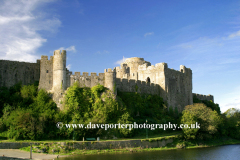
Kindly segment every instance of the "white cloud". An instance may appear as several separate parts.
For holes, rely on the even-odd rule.
[[[34,17],[29,16],[25,16],[19,17],[21,16],[9,17],[5,17],[0,15],[0,25],[6,24],[12,22],[16,21],[20,21],[24,22],[25,21],[29,21],[34,19]]]
[[[239,36],[240,36],[240,30],[236,32],[229,35],[229,38],[233,38]]]
[[[48,18],[46,13],[44,11],[40,11],[39,7],[51,1],[44,0],[40,1],[36,0],[30,0],[32,1],[24,0],[20,1],[16,0],[4,0],[0,2],[0,33],[1,37],[0,42],[0,59],[12,60],[21,61],[36,62],[36,58],[41,58],[37,54],[37,49],[43,45],[47,40],[40,35],[37,31],[44,30],[52,32],[55,32],[61,24],[60,20],[56,18]]]
[[[71,46],[67,48],[63,47],[61,47],[58,49],[56,50],[65,50],[69,52],[76,52],[75,46]]]
[[[144,36],[144,37],[149,36],[154,34],[154,32],[147,32],[149,33],[145,33]]]
[[[72,65],[70,64],[66,66],[66,67],[69,71]]]
[[[115,64],[119,65],[124,62],[127,58],[126,59],[123,55],[123,58],[119,60],[114,63]]]

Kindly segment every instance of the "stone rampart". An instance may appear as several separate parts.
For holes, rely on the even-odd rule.
[[[124,79],[116,78],[116,87],[119,91],[124,92],[137,92],[141,94],[142,93],[150,94],[155,95],[160,95],[160,86],[156,84],[152,83],[148,83],[144,81],[137,80],[131,79]]]
[[[40,76],[39,85],[39,89],[51,90],[53,85],[53,57],[52,55],[48,61],[48,56],[41,56],[40,67]]]
[[[83,71],[82,76],[80,72],[75,72],[75,74],[70,76],[70,86],[74,84],[74,82],[78,81],[80,85],[80,87],[92,87],[99,84],[102,85],[104,85],[105,79],[105,74],[100,72],[98,76],[97,73],[91,73],[90,76],[88,72],[84,72]]]
[[[189,105],[193,103],[192,98],[192,71],[184,66],[181,66],[180,65],[180,70],[181,71],[179,71],[172,69],[167,68],[165,71],[165,92],[167,94],[162,97],[165,99],[166,99],[169,107],[173,107],[174,110],[176,106],[178,110],[178,112],[181,112],[187,104],[188,105]],[[182,71],[181,70],[182,67],[184,67],[184,72]]]
[[[0,86],[10,87],[14,85],[19,82],[22,82],[23,85],[26,85],[34,83],[35,81],[39,81],[40,75],[40,62],[38,59],[36,63],[19,62],[17,61],[0,60]]]
[[[200,94],[192,93],[192,95],[197,97],[197,98],[201,100],[205,100],[210,101],[210,99],[213,103],[214,102],[214,98],[213,95],[208,94],[210,95],[204,95]]]

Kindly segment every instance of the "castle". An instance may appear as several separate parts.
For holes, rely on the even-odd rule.
[[[0,86],[4,86],[9,87],[21,81],[24,84],[30,84],[36,81],[39,81],[39,89],[45,89],[53,95],[53,99],[57,104],[60,109],[64,109],[60,102],[64,93],[74,82],[78,81],[81,87],[92,87],[99,84],[103,85],[112,91],[117,95],[117,90],[124,92],[134,92],[151,94],[161,96],[168,107],[173,107],[173,109],[177,108],[180,113],[183,110],[185,106],[193,103],[193,96],[195,95],[202,100],[213,100],[213,95],[201,95],[192,93],[192,70],[181,65],[179,71],[168,68],[167,63],[159,63],[154,66],[150,62],[146,61],[142,58],[135,57],[126,59],[121,65],[120,67],[116,67],[112,69],[107,69],[102,73],[97,74],[93,73],[83,72],[81,76],[80,72],[71,73],[66,67],[66,50],[55,50],[53,55],[48,60],[48,56],[41,56],[41,60],[39,60],[35,63],[31,63],[1,60],[0,61]]]

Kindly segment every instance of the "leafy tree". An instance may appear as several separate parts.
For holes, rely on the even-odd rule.
[[[79,84],[77,83],[76,82],[73,86],[69,87],[69,88],[64,98],[64,107],[65,112],[66,112],[71,115],[78,114],[80,114],[76,117],[84,117],[84,113],[88,112],[91,108],[91,103],[92,101],[91,96],[91,92],[90,88],[79,88]]]
[[[198,99],[196,95],[194,95],[193,98],[193,103],[204,103],[205,105],[213,110],[217,111],[217,112],[220,116],[221,113],[220,108],[218,104],[214,103],[213,102],[212,100],[208,101],[206,100],[202,100]]]
[[[14,103],[7,104],[9,103],[4,103],[3,115],[0,121],[2,122],[0,129],[1,131],[7,130],[8,134],[8,138],[21,139],[33,139],[52,138],[56,135],[52,131],[56,130],[54,118],[54,114],[56,114],[57,110],[56,104],[52,100],[49,95],[45,90],[37,91],[37,86],[33,85],[29,85],[25,86],[18,87],[20,86],[9,88],[8,92],[12,93],[16,96],[11,97]]]
[[[239,109],[231,108],[227,110],[223,115],[225,119],[224,131],[225,131],[224,133],[228,136],[232,137],[233,138],[240,139],[240,111]]]
[[[183,128],[183,132],[185,136],[185,138],[190,139],[205,139],[212,138],[214,134],[218,132],[218,127],[221,121],[221,119],[217,112],[218,111],[213,111],[208,107],[205,105],[201,103],[194,103],[196,104],[186,106],[182,114],[181,122],[182,124],[186,124],[189,126],[191,126],[191,124],[196,124],[196,121],[199,125],[200,123],[200,129],[198,128],[193,129],[191,128]]]
[[[133,119],[127,111],[126,113],[124,113],[120,119],[119,118],[118,123],[123,124],[133,124]],[[120,128],[119,130],[120,134],[124,137],[131,137],[133,134],[134,130],[133,128],[130,130],[128,125],[126,129],[126,127],[124,128]]]

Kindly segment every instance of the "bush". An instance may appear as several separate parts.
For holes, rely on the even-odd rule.
[[[183,130],[185,138],[192,139],[205,139],[212,138],[213,135],[218,132],[218,127],[221,121],[221,119],[217,112],[212,110],[201,103],[194,103],[196,104],[186,106],[183,112],[182,118],[181,119],[181,123],[184,124],[188,124],[188,126],[191,126],[191,124],[196,124],[196,121],[199,125],[200,123],[200,128],[190,129],[192,128],[183,128]]]
[[[130,116],[128,112],[126,112],[126,114],[125,112],[119,120],[118,123],[123,124],[132,124],[133,122],[133,118],[131,117]],[[127,128],[120,128],[119,130],[120,134],[124,137],[131,137],[133,134],[134,130],[133,127],[130,131],[129,129],[129,125]]]
[[[187,148],[186,147],[186,142],[184,141],[182,142],[177,143],[176,147],[179,149]]]
[[[233,108],[231,108],[227,110],[223,115],[225,122],[224,120],[225,124],[223,126],[225,135],[229,136],[233,138],[240,139],[240,110]]]

